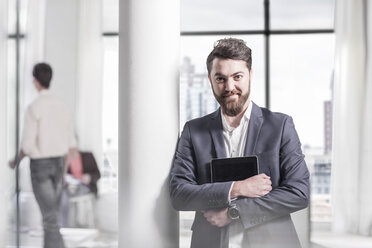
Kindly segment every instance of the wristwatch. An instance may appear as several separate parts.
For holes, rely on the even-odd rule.
[[[229,206],[228,211],[227,213],[230,218],[234,220],[237,219],[239,219],[239,212],[235,204],[233,204]]]

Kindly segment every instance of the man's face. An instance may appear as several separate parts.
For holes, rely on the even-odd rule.
[[[208,75],[213,91],[214,96],[219,103],[222,109],[223,113],[229,116],[236,116],[248,107],[248,100],[250,93],[250,89],[251,71],[249,71],[245,61],[241,60],[224,59],[216,58],[213,61],[212,67],[209,75]]]

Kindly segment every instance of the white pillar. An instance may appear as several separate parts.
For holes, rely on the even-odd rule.
[[[77,23],[78,27],[77,44],[77,66],[76,95],[77,99],[75,100],[76,104],[75,116],[79,147],[84,151],[91,151],[94,155],[99,168],[102,168],[103,154],[102,149],[102,100],[103,78],[102,74],[103,68],[103,44],[101,25],[102,21],[101,17],[102,7],[102,1],[79,0],[79,11]]]
[[[178,99],[179,29],[179,0],[129,0],[120,2],[119,13],[119,43],[119,163],[119,247],[138,248],[144,247],[163,248],[171,248],[178,247],[178,216],[169,203],[167,180],[178,136]]]
[[[8,194],[10,186],[9,182],[9,178],[13,178],[13,174],[9,175],[11,171],[7,165],[7,119],[7,54],[7,9],[7,1],[0,1],[0,138],[0,204],[0,213],[2,213],[0,216],[0,247],[6,247],[8,230],[7,225],[8,208],[10,199]]]

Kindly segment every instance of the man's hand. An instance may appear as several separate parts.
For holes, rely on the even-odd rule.
[[[223,227],[231,223],[232,221],[232,220],[227,214],[227,208],[220,210],[213,210],[203,211],[204,216],[207,220],[208,222],[214,226],[221,227]]]
[[[91,176],[88,174],[84,173],[82,176],[81,181],[83,184],[88,185],[90,184],[91,180]]]
[[[14,169],[16,166],[16,159],[12,159],[14,160],[10,160],[8,163],[9,167],[12,169]]]
[[[22,149],[17,157],[17,154],[14,159],[9,161],[8,164],[10,168],[14,169],[17,165],[17,163],[19,163],[26,155],[23,151]]]
[[[65,156],[65,164],[67,164],[67,167],[71,162],[72,160],[76,158],[79,154],[79,150],[76,148],[69,148],[68,152]]]
[[[237,181],[235,182],[231,191],[230,197],[232,199],[236,198],[240,196],[247,197],[260,197],[265,195],[269,193],[272,189],[270,177],[262,173],[262,174],[257,175],[246,179],[241,181]]]

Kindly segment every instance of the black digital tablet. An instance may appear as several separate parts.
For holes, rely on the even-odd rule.
[[[257,156],[249,156],[245,157],[236,157],[230,158],[212,159],[210,164],[211,170],[211,183],[217,182],[240,181],[255,175],[258,175],[259,171],[259,167],[258,160]]]

